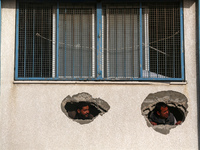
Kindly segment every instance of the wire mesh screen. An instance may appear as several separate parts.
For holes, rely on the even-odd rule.
[[[96,21],[95,16],[96,14],[94,8],[89,8],[83,7],[85,8],[74,7],[76,8],[60,8],[59,21],[59,73],[59,77],[62,78],[94,78],[95,64],[95,56],[94,58],[95,50],[95,30],[95,19]]]
[[[180,8],[179,4],[159,3],[153,3],[142,5],[142,16],[140,16],[139,9],[139,5],[136,3],[131,6],[130,4],[124,5],[104,5],[103,21],[104,53],[104,76],[107,78],[122,78],[126,79],[131,78],[181,78],[181,62],[180,39]],[[140,27],[140,19],[142,19],[142,30]],[[142,42],[140,44],[140,35],[142,32]],[[142,57],[140,57],[141,53],[140,46],[142,44],[142,52]],[[140,68],[141,64],[144,71],[140,72]],[[142,65],[140,59],[140,58],[142,58]]]
[[[26,4],[21,3],[19,6],[19,36],[18,59],[18,77],[28,78],[31,77],[36,77],[34,78],[41,77],[45,77],[47,78],[52,76],[52,42],[49,40],[45,40],[48,39],[52,39],[52,11],[51,6],[46,5],[42,5]],[[45,37],[46,39],[43,38]]]
[[[113,6],[106,5],[104,8],[104,58],[105,62],[104,65],[105,77],[110,78],[128,78],[139,77],[140,74],[139,69],[140,64],[139,59],[140,53],[139,48],[139,38],[140,34],[139,25],[139,5],[136,4],[133,6],[128,5],[124,6]]]
[[[180,30],[180,7],[179,3],[177,4],[171,4],[167,3],[157,4],[147,4],[143,11],[145,15],[143,18],[143,75],[144,78],[181,78],[181,65]]]
[[[16,56],[18,62],[16,66],[19,79],[20,78],[58,79],[80,80],[78,79],[113,80],[151,80],[157,78],[157,80],[169,78],[171,79],[178,78],[182,78],[181,72],[183,68],[181,62],[181,42],[180,3],[140,3],[136,3],[114,4],[104,3],[102,7],[102,16],[96,14],[96,4],[91,3],[89,4],[77,4],[59,3],[58,9],[56,4],[46,3],[19,3],[19,27],[18,25],[19,32],[17,36],[18,47],[16,49],[18,56]],[[102,46],[102,55],[97,57],[97,40]],[[97,79],[97,69],[101,67],[102,76]],[[102,27],[97,26],[97,20]],[[102,37],[102,41],[97,39]],[[58,15],[57,10],[60,10]],[[100,64],[103,66],[98,66]]]

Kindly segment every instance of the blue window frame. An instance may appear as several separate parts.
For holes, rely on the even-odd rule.
[[[161,3],[159,2],[140,2],[114,3],[95,2],[83,3],[49,2],[27,2],[19,1],[17,5],[16,30],[16,47],[15,80],[102,80],[131,81],[135,80],[144,81],[184,81],[184,67],[183,32],[183,15],[182,2]]]

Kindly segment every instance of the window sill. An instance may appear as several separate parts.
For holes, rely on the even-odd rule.
[[[185,85],[187,84],[187,80],[186,82],[152,82],[148,81],[150,82],[134,81],[124,81],[126,82],[118,81],[120,82],[116,81],[15,81],[12,83],[17,84],[98,84],[96,85],[103,84],[107,84],[124,85]]]

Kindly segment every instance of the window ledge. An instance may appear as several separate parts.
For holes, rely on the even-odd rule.
[[[98,84],[96,85],[103,84],[107,84],[124,85],[185,85],[188,83],[186,82],[150,82],[134,81],[124,81],[126,82],[121,81],[117,82],[118,81],[15,81],[12,83],[17,84]]]

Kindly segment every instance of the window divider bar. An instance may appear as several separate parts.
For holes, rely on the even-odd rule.
[[[17,6],[16,11],[16,49],[15,53],[16,57],[15,62],[15,79],[18,78],[18,71],[19,67],[18,69],[18,64],[19,54],[18,56],[19,52],[19,2],[17,2],[17,5],[16,8]]]
[[[180,5],[180,27],[181,33],[180,34],[180,38],[181,42],[180,40],[181,48],[181,77],[184,81],[185,78],[184,73],[184,50],[183,45],[184,43],[183,38],[184,34],[183,27],[183,3],[181,0]]]
[[[57,48],[56,49],[56,77],[58,80],[59,76],[58,74],[59,70],[59,2],[57,2],[57,19],[56,17],[57,21],[57,27],[56,25],[57,29],[56,32],[57,30],[56,36],[57,41],[56,39],[57,42],[56,43]]]
[[[139,19],[140,23],[140,78],[143,78],[143,58],[142,45],[142,4],[140,1],[140,8],[139,12],[140,10],[140,15]]]
[[[102,4],[103,3],[99,2],[97,4],[97,78],[98,80],[102,79]]]

